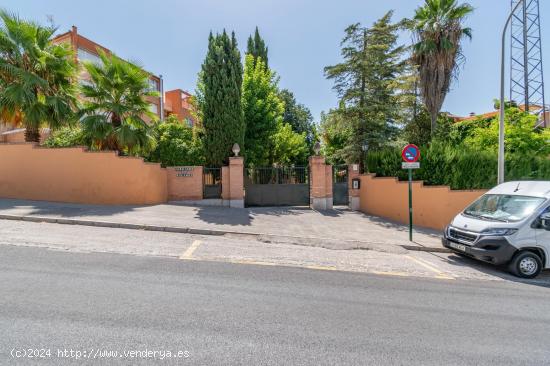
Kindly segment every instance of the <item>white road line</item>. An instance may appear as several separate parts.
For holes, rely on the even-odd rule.
[[[435,273],[437,274],[436,278],[449,279],[456,279],[450,275],[445,273],[437,268],[434,265],[427,261],[412,257],[413,256],[405,256],[412,261]]]
[[[193,259],[192,255],[197,248],[199,247],[202,242],[203,241],[197,240],[196,240],[180,255],[179,259]]]

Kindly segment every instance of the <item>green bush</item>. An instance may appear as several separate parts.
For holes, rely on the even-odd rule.
[[[86,145],[83,134],[82,130],[78,127],[64,127],[57,130],[53,131],[49,138],[44,142],[43,146],[54,148],[57,147],[69,147]]]
[[[157,140],[156,148],[145,159],[151,162],[159,162],[163,167],[172,166],[183,166],[204,165],[204,154],[201,140],[195,136],[193,129],[179,122],[169,122],[165,123],[160,123],[155,126],[155,133]]]
[[[463,146],[457,147],[434,143],[428,148],[421,148],[421,168],[414,171],[413,176],[414,180],[422,180],[428,185],[447,185],[454,189],[487,189],[496,185],[497,179],[497,154],[491,152],[471,149]],[[537,155],[513,154],[506,154],[506,180],[537,180],[550,179],[550,160]],[[402,180],[407,180],[407,172],[401,169],[401,154],[398,148],[388,149],[369,152],[366,163],[368,171],[379,176],[394,176]]]

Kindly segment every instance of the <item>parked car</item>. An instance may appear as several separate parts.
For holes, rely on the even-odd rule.
[[[517,276],[525,278],[534,278],[544,269],[550,267],[550,181],[516,181],[503,183],[492,189],[482,196],[454,218],[452,222],[446,227],[442,241],[443,245],[457,253],[496,265],[507,265],[510,272]]]

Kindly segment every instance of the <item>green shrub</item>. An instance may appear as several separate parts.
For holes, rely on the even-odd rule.
[[[428,185],[447,185],[454,189],[487,189],[496,185],[497,179],[497,154],[486,150],[476,150],[462,146],[456,147],[434,143],[428,148],[421,148],[421,168],[414,171],[413,176],[414,180],[422,180]],[[550,160],[537,155],[513,154],[506,154],[506,180],[550,180]],[[367,160],[367,168],[369,172],[375,173],[379,176],[394,176],[402,180],[407,180],[407,172],[401,169],[401,157],[400,148],[388,149],[369,152]]]
[[[57,147],[69,147],[86,145],[84,139],[82,130],[78,127],[64,127],[57,130],[53,131],[49,138],[44,142],[43,146],[54,148]]]
[[[160,123],[155,126],[155,133],[157,140],[156,148],[145,159],[151,162],[159,162],[163,167],[172,166],[183,166],[204,165],[204,154],[201,140],[195,136],[193,129],[179,122],[169,122],[165,123]]]

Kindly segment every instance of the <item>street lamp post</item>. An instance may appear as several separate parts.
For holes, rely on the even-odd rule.
[[[503,30],[502,36],[501,59],[501,74],[500,97],[500,107],[499,130],[498,162],[498,184],[504,183],[505,167],[504,135],[505,123],[504,125],[505,115],[505,102],[504,98],[505,88],[504,82],[505,74],[505,58],[506,36],[506,32],[513,15],[519,7],[525,0],[520,0],[515,6],[508,17]]]

